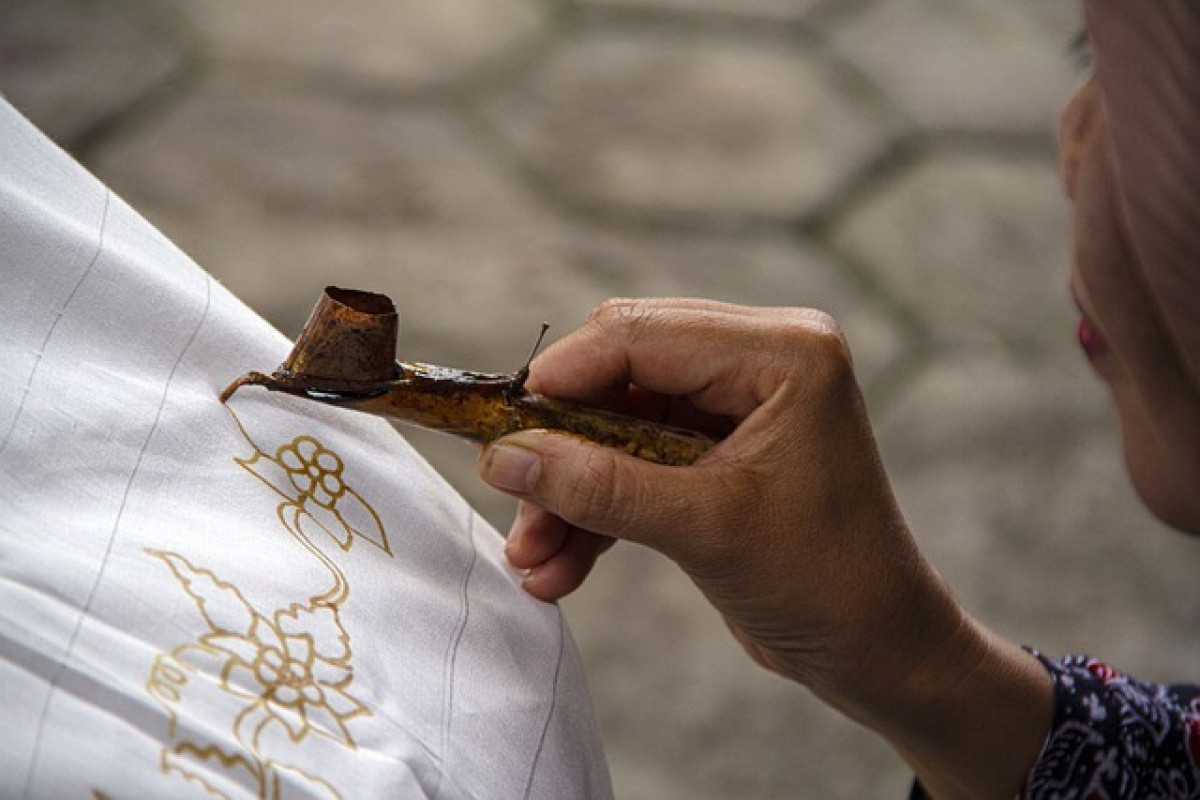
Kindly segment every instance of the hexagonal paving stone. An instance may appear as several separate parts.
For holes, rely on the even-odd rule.
[[[1079,439],[1109,428],[1112,422],[1107,394],[1070,338],[1065,336],[1058,345],[1065,358],[1038,364],[999,352],[985,353],[963,351],[938,353],[889,407],[877,411],[881,445],[890,462],[899,470],[922,468],[945,459],[956,463],[977,454],[988,460],[1033,460],[1035,452],[1060,452],[1071,448]]]
[[[739,17],[757,17],[769,19],[790,20],[802,18],[806,13],[819,4],[822,0],[578,0],[583,7],[612,8],[651,9],[662,11],[708,12]]]
[[[471,128],[455,115],[430,108],[393,109],[385,105],[352,100],[338,94],[283,88],[235,74],[213,76],[147,128],[108,146],[94,158],[94,168],[134,205],[152,216],[168,210],[201,232],[207,219],[222,216],[245,219],[246,226],[263,217],[332,220],[430,221],[466,218],[481,222],[508,222],[528,212],[534,202],[517,180],[483,149]],[[171,231],[189,245],[204,246],[202,237],[183,230]]]
[[[16,2],[4,4],[0,29],[0,92],[55,141],[68,146],[97,124],[125,111],[135,101],[179,71],[189,57],[182,37],[166,31],[167,22],[150,8],[112,0],[73,3],[68,0],[40,0],[34,3]]]
[[[637,212],[666,215],[697,214],[711,216],[797,218],[830,193],[881,149],[890,131],[887,121],[865,108],[858,98],[839,91],[827,66],[779,42],[657,36],[645,32],[593,33],[564,43],[543,61],[517,90],[488,104],[491,115],[528,164],[560,194],[584,205],[615,206]]]
[[[889,409],[876,415],[878,436],[901,507],[921,548],[970,610],[1007,635],[1056,655],[1087,651],[1148,677],[1187,678],[1200,646],[1189,634],[1200,608],[1191,577],[1199,544],[1152,519],[1135,494],[1123,467],[1117,426],[1106,391],[1076,352],[1073,364],[1030,369],[1029,363],[997,355],[961,354],[932,361]]]
[[[884,90],[922,125],[937,129],[997,130],[1038,132],[1047,131],[1057,110],[1079,78],[1067,50],[1067,41],[1080,24],[1078,4],[1064,0],[1010,0],[1000,3],[983,0],[890,0],[877,3],[832,34],[833,47],[867,72]]]
[[[1065,289],[1068,269],[1068,208],[1060,188],[1055,165],[1050,158],[1008,156],[991,153],[946,152],[926,158],[890,185],[881,188],[835,230],[834,241],[869,264],[887,292],[915,310],[943,344],[968,345],[988,343],[1044,355],[1073,336],[1070,303]]]
[[[1051,463],[1016,459],[997,461],[978,454],[948,458],[927,469],[899,474],[893,481],[902,506],[924,552],[968,608],[990,626],[1017,641],[1059,656],[1079,651],[1102,657],[1140,677],[1193,681],[1195,660],[1200,652],[1192,634],[1200,607],[1188,572],[1198,553],[1195,543],[1159,524],[1143,509],[1122,471],[1114,435],[1084,438],[1076,448],[1061,451]]]
[[[570,242],[570,271],[602,286],[613,296],[656,297],[699,297],[746,305],[812,307],[831,313],[839,320],[851,345],[860,381],[869,384],[904,350],[904,339],[886,313],[861,294],[836,263],[816,249],[780,235],[759,233],[741,238],[722,236],[585,231]]]
[[[588,668],[588,678],[614,778],[615,797],[632,800],[683,798],[690,800],[779,800],[783,798],[904,798],[912,771],[873,734],[823,705],[805,690],[755,666],[733,639],[722,621],[677,566],[645,548],[621,542],[601,559],[588,583],[562,603]]]
[[[319,70],[344,80],[362,81],[383,90],[408,90],[445,85],[542,33],[549,19],[547,4],[533,0],[359,0],[332,4],[321,0],[183,0],[184,7],[209,42],[216,57],[270,65]]]

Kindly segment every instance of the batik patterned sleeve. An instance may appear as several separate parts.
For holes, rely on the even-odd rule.
[[[1098,660],[1085,656],[1073,656],[1057,661],[1035,653],[1051,675],[1054,685],[1055,709],[1053,725],[1017,800],[1122,800],[1126,798],[1200,798],[1200,686],[1184,684],[1158,684],[1133,678]],[[914,785],[910,800],[929,798],[919,783]]]
[[[1157,684],[1132,678],[1098,660],[1084,656],[1073,656],[1057,661],[1038,656],[1053,678],[1055,690],[1055,716],[1053,725],[1021,796],[1033,800],[1071,797],[1104,799],[1110,798],[1151,797],[1176,798],[1200,797],[1200,686]]]

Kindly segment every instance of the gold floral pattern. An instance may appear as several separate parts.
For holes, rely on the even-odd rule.
[[[315,610],[303,609],[290,617],[282,612],[275,612],[273,621],[252,611],[253,623],[248,631],[216,631],[201,638],[210,646],[227,654],[228,659],[221,675],[222,686],[228,692],[247,701],[246,709],[239,715],[236,726],[240,739],[256,744],[263,729],[274,724],[282,726],[293,741],[300,741],[310,733],[326,736],[348,746],[353,746],[353,740],[345,724],[350,718],[367,712],[366,708],[345,691],[354,678],[346,650],[328,646],[331,637],[318,637],[313,629],[323,626],[335,629],[345,638],[333,607],[321,606]]]
[[[376,512],[344,479],[344,460],[311,435],[301,435],[278,447],[270,454],[257,445],[234,415],[240,432],[254,452],[247,458],[234,458],[237,463],[269,487],[285,501],[276,509],[281,521],[301,543],[331,538],[342,551],[350,551],[355,542],[365,542],[392,555],[386,533]],[[337,570],[330,562],[327,567]]]
[[[311,436],[302,436],[279,448],[274,459],[286,470],[292,485],[304,499],[310,498],[322,508],[333,510],[338,500],[345,495],[347,490],[342,478],[344,466],[341,459]]]
[[[372,713],[355,694],[351,640],[340,614],[350,595],[349,582],[326,546],[336,545],[334,552],[348,552],[356,541],[367,542],[391,556],[387,535],[376,511],[347,483],[345,461],[311,434],[298,436],[268,453],[253,442],[236,414],[232,418],[253,453],[248,457],[233,461],[273,490],[281,498],[275,510],[284,532],[328,570],[332,583],[328,590],[270,608],[257,604],[232,582],[174,552],[147,550],[147,554],[161,561],[198,612],[200,623],[195,637],[156,657],[145,688],[166,709],[169,725],[159,764],[164,774],[180,776],[214,797],[226,798],[240,790],[273,800],[290,793],[286,789],[302,786],[308,796],[343,797],[331,784],[299,767],[306,743],[321,741],[346,750],[357,750],[353,728],[356,720]]]

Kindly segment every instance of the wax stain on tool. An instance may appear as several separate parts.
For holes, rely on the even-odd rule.
[[[260,386],[329,405],[360,411],[453,434],[482,445],[519,430],[543,429],[569,433],[656,463],[675,466],[691,465],[716,442],[713,438],[701,433],[537,395],[524,389],[528,366],[510,374],[476,372],[416,362],[397,362],[395,352],[400,321],[393,302],[385,295],[328,286],[320,298],[286,361],[270,374],[251,372],[232,382],[220,396],[224,403],[242,386]]]

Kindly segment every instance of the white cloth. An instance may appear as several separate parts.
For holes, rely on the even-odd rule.
[[[558,609],[525,596],[501,557],[501,539],[383,421],[250,388],[237,393],[227,409],[216,398],[223,385],[246,370],[272,368],[287,354],[288,343],[0,100],[0,720],[0,798],[148,797],[535,798],[606,797],[612,794],[578,658]]]

